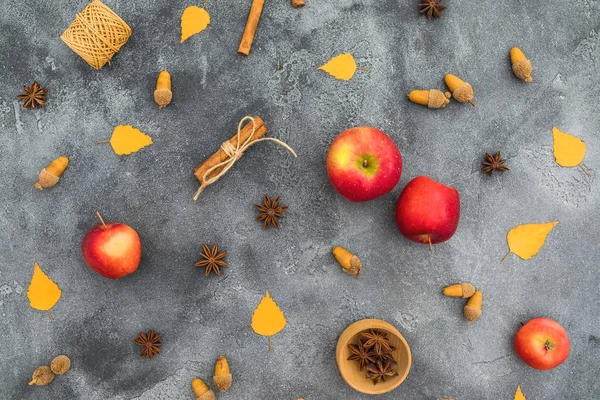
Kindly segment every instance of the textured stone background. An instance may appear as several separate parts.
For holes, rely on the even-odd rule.
[[[398,327],[413,349],[413,367],[403,386],[379,399],[512,399],[518,383],[529,399],[599,399],[600,297],[598,290],[599,131],[600,7],[599,0],[499,1],[450,0],[442,19],[429,22],[418,14],[416,0],[310,0],[303,10],[292,9],[288,0],[267,1],[250,57],[235,54],[251,2],[247,0],[208,0],[212,23],[206,31],[179,45],[179,18],[189,0],[106,0],[107,4],[130,24],[134,34],[109,66],[95,72],[58,39],[87,0],[34,1],[4,0],[0,3],[0,143],[2,187],[0,196],[0,399],[194,399],[188,384],[195,375],[209,380],[218,354],[228,356],[236,381],[220,399],[366,399],[343,382],[333,357],[338,336],[348,324],[366,317],[383,318]],[[405,161],[401,182],[389,195],[369,203],[352,204],[333,192],[323,168],[328,145],[340,131],[355,125],[373,125],[387,132],[398,144]],[[432,252],[403,238],[396,230],[393,216],[396,197],[409,180],[421,173],[456,187],[461,195],[462,219],[455,237]],[[108,219],[129,224],[139,232],[143,245],[142,265],[134,275],[114,282],[88,270],[79,253],[82,236],[96,223],[95,208]],[[235,132],[236,123],[247,113],[261,115],[273,136],[287,141],[299,154],[297,159],[269,142],[252,148],[224,179],[206,190],[196,204],[191,199],[197,186],[192,169]],[[563,366],[548,372],[533,371],[517,358],[511,343],[521,321],[540,316],[555,318],[569,331],[573,351]],[[407,102],[406,95],[413,88],[441,88],[447,71],[462,76],[475,87],[477,108],[454,103],[436,112]],[[499,261],[507,250],[505,232],[520,223],[560,221],[539,254],[527,262],[512,256],[502,265]],[[252,333],[249,317],[267,288],[286,314],[289,325],[273,339],[274,353],[268,353],[267,339]],[[552,125],[583,138],[589,146],[585,163],[593,175],[557,166],[552,155]],[[26,292],[36,259],[64,293],[52,312],[56,321],[29,307]],[[116,156],[107,145],[94,145],[120,124],[132,124],[152,136],[155,144],[127,157]],[[468,279],[484,290],[484,317],[468,327],[461,314],[463,302],[442,297],[441,287]],[[266,193],[280,196],[290,208],[280,231],[263,231],[252,205]],[[26,386],[32,371],[62,352],[73,358],[73,370],[44,388]],[[230,265],[219,279],[193,267],[203,243],[219,242],[228,252]],[[337,81],[315,68],[345,50],[373,72],[358,72],[350,82]],[[61,153],[72,160],[58,187],[40,193],[32,187],[40,170]],[[351,247],[367,264],[358,282],[341,272],[330,254],[333,243]],[[14,96],[35,78],[48,88],[48,107],[37,111],[23,110]],[[512,75],[507,51],[518,44],[535,64],[534,84],[526,85]],[[139,357],[134,335],[150,327],[164,334],[163,353],[151,361]],[[159,112],[151,97],[157,74],[164,67],[173,75],[174,102]],[[491,178],[478,172],[483,153],[501,150],[512,170]]]

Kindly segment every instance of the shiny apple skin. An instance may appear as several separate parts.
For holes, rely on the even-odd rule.
[[[514,339],[514,344],[515,350],[519,356],[526,364],[535,369],[542,370],[547,370],[555,368],[565,361],[570,351],[570,342],[567,334],[564,328],[557,322],[551,319],[545,318],[536,318],[531,320],[521,327],[517,332]]]
[[[363,202],[373,200],[390,192],[396,185],[400,179],[402,171],[402,157],[398,148],[389,136],[376,128],[363,126],[351,128],[339,134],[332,143],[327,156],[326,165],[328,176],[335,190],[346,199],[355,202]]]
[[[124,224],[111,222],[104,225],[100,224],[95,226],[88,231],[84,237],[81,245],[83,258],[88,266],[93,270],[102,276],[111,279],[117,279],[130,274],[136,271],[140,263],[141,257],[141,242],[138,234],[134,229]]]
[[[425,176],[418,176],[409,182],[400,194],[396,207],[396,222],[399,230],[407,239],[424,244],[433,244],[445,242],[453,236],[457,229],[460,217],[460,197],[458,192],[455,188],[441,184]]]

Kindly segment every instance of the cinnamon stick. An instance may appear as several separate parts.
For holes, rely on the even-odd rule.
[[[291,2],[294,8],[300,8],[305,6],[305,4],[304,0],[291,0]]]
[[[220,147],[219,150],[201,164],[196,167],[195,170],[194,175],[201,184],[204,177],[205,172],[217,164],[226,160],[230,157],[226,154]],[[251,142],[262,137],[267,133],[267,129],[263,121],[259,116],[255,116],[254,118],[256,125],[256,129],[250,141]],[[244,125],[240,131],[240,141],[242,144],[249,138],[252,133],[254,125],[250,120],[246,125]],[[237,133],[228,141],[232,146],[237,147],[238,145],[238,137]],[[218,175],[224,167],[222,168],[218,168],[211,172],[211,176],[205,177],[207,178]]]
[[[249,15],[247,22],[238,50],[239,53],[245,55],[249,55],[252,44],[264,4],[264,0],[253,0]]]

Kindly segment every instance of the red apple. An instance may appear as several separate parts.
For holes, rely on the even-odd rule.
[[[362,202],[372,200],[390,192],[396,185],[400,178],[402,170],[402,158],[399,150],[390,137],[383,132],[373,127],[355,127],[347,130],[338,135],[330,146],[326,162],[327,173],[332,184],[336,191],[348,200],[355,202]]]
[[[396,208],[396,222],[399,230],[405,237],[413,241],[430,245],[446,241],[453,236],[458,226],[460,214],[460,200],[458,192],[455,188],[444,185],[425,176],[418,176],[408,183],[399,196]]]
[[[568,356],[570,349],[570,343],[565,329],[558,323],[552,319],[544,318],[536,318],[531,320],[521,327],[516,334],[514,340],[514,346],[517,353],[522,360],[531,367],[540,370],[547,370],[555,368],[563,362]]]
[[[98,212],[96,213],[102,222],[89,230],[84,237],[81,246],[83,258],[88,266],[93,270],[104,277],[112,279],[117,279],[130,274],[136,271],[139,265],[141,257],[141,244],[140,239],[136,231],[132,228],[124,224],[112,222],[105,224]]]

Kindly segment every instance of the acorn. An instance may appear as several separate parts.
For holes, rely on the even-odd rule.
[[[410,101],[414,103],[424,105],[430,108],[444,108],[450,102],[451,92],[446,92],[444,93],[439,90],[435,89],[431,89],[429,90],[414,90],[410,92],[408,96]]]
[[[52,187],[58,183],[60,177],[63,173],[69,163],[68,158],[64,156],[60,156],[49,164],[47,168],[44,168],[41,172],[39,176],[39,181],[33,185],[34,187],[41,190]]]
[[[32,376],[32,381],[29,382],[29,385],[45,386],[52,382],[55,376],[50,367],[46,366],[41,366],[35,370]]]
[[[51,361],[50,368],[53,373],[57,375],[61,375],[65,373],[70,370],[71,365],[71,361],[70,360],[67,356],[63,355],[58,355],[60,356],[57,356]]]
[[[510,55],[512,66],[513,73],[519,78],[530,84],[533,80],[531,76],[532,70],[532,65],[531,61],[527,59],[523,52],[517,47],[515,47],[510,50]]]
[[[443,289],[443,295],[450,297],[457,297],[468,298],[472,296],[475,292],[475,288],[472,284],[467,282],[461,283],[449,286]]]
[[[196,396],[196,400],[215,400],[215,395],[213,391],[209,389],[209,388],[202,380],[198,378],[194,378],[191,383],[192,388]]]
[[[462,103],[469,102],[472,106],[476,106],[472,101],[474,95],[472,86],[469,83],[465,82],[456,76],[451,74],[446,74],[445,79],[446,84],[450,90],[455,100]]]
[[[170,103],[172,99],[171,82],[171,76],[166,70],[162,70],[159,74],[156,85],[156,89],[154,92],[154,97],[155,101],[159,106],[159,108],[163,108]]]
[[[469,323],[475,321],[480,318],[481,314],[482,302],[482,291],[477,290],[468,300],[464,308],[464,314]]]
[[[215,366],[215,371],[213,379],[214,384],[220,392],[225,392],[231,386],[232,382],[232,377],[229,366],[227,360],[224,356],[220,356],[217,360]]]
[[[347,250],[339,246],[335,246],[332,251],[335,258],[342,267],[344,272],[355,275],[355,278],[358,279],[362,268],[362,263],[360,259],[355,255],[354,255]]]

